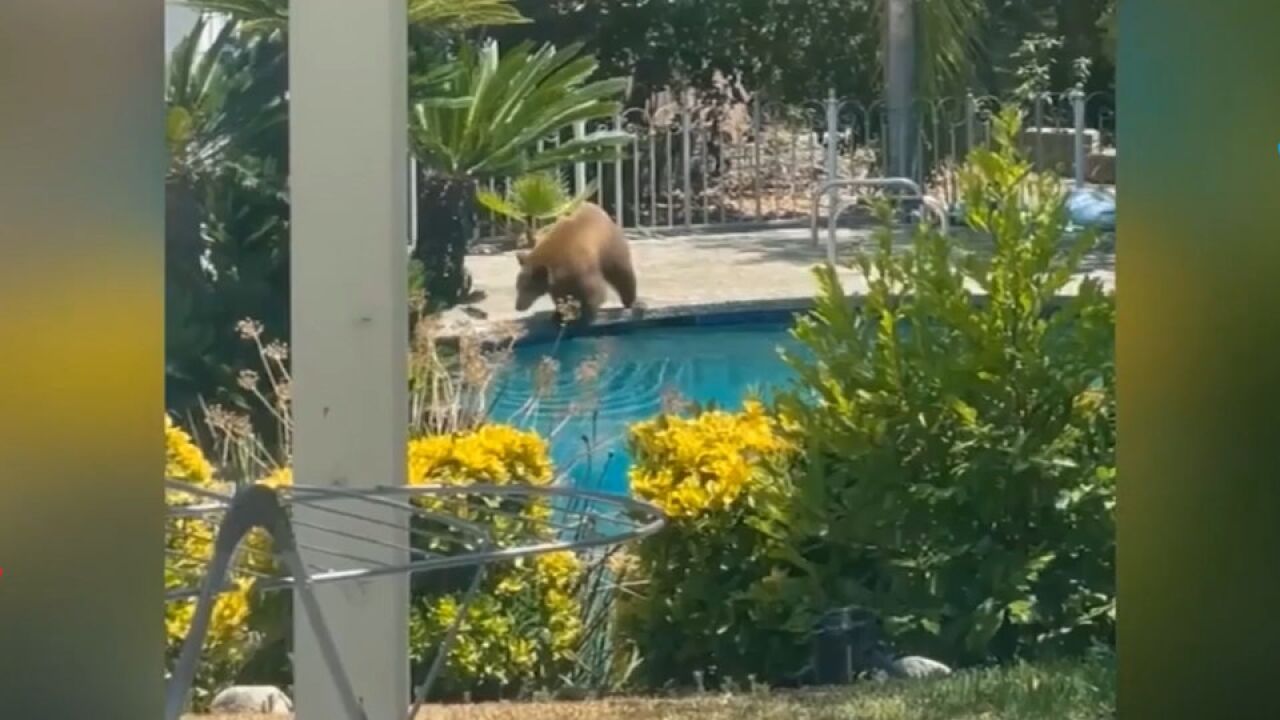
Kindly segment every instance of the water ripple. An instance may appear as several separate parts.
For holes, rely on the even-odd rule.
[[[558,468],[575,467],[569,474],[575,484],[625,492],[628,461],[624,439],[629,424],[658,415],[669,392],[684,399],[736,409],[750,388],[765,389],[785,381],[791,373],[778,357],[777,346],[791,344],[783,324],[700,328],[661,328],[517,348],[511,367],[504,374],[490,415],[496,420],[515,423],[547,434],[557,431],[551,441],[551,453]],[[558,364],[538,395],[540,366],[548,356]],[[584,461],[584,439],[598,447],[588,463]],[[600,469],[610,452],[614,455],[601,474]],[[528,404],[538,394],[535,406]]]

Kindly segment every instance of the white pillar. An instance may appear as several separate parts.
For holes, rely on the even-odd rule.
[[[407,423],[407,172],[407,0],[293,0],[289,14],[289,49],[292,235],[291,252],[294,437],[294,479],[297,484],[359,488],[404,483]],[[403,720],[409,705],[407,580],[402,576],[318,586],[316,595],[368,720]],[[295,605],[294,669],[298,720],[346,720],[302,610]],[[296,533],[307,563],[339,568],[362,564],[344,558],[323,556],[305,546],[314,546],[383,563],[404,561],[404,551],[303,528]],[[361,538],[403,545],[404,529],[352,520],[302,507],[294,515],[308,525],[320,523]],[[360,514],[394,524],[406,523],[404,513],[360,503]]]

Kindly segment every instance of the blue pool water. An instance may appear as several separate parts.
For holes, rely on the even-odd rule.
[[[762,395],[788,381],[792,372],[779,355],[779,346],[796,347],[785,320],[739,324],[642,328],[618,333],[517,346],[512,365],[501,382],[491,415],[495,420],[514,423],[551,436],[551,454],[558,470],[568,475],[576,486],[625,493],[629,461],[625,449],[625,432],[630,423],[651,418],[662,410],[665,396],[674,391],[680,398],[732,410],[740,408],[744,397],[753,390]],[[542,371],[542,386],[551,388],[534,408],[525,405],[534,395],[544,357],[557,361],[553,372]],[[594,384],[580,380],[594,369],[597,374]],[[594,400],[582,390],[595,386]]]

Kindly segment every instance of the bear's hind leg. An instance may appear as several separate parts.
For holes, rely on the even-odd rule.
[[[623,307],[629,309],[634,305],[637,295],[637,286],[635,274],[629,265],[619,262],[607,264],[602,270],[605,279],[615,290]]]
[[[579,318],[584,325],[591,324],[596,318],[600,308],[604,303],[607,297],[607,292],[603,278],[597,278],[590,281],[584,282],[580,294]]]

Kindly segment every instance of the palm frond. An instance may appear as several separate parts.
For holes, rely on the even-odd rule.
[[[247,32],[258,32],[269,33],[277,30],[282,31],[287,30],[287,20],[288,0],[179,0],[180,4],[202,11],[226,15],[237,20]]]
[[[615,159],[618,152],[632,143],[635,139],[628,132],[611,130],[593,133],[529,157],[521,165],[521,169],[527,172],[533,172],[564,164],[602,162]]]
[[[514,200],[489,190],[481,189],[476,192],[477,202],[486,209],[498,215],[523,222],[526,217]]]
[[[166,140],[170,155],[170,171],[179,174],[190,174],[209,169],[229,143],[235,130],[226,113],[226,99],[231,90],[232,74],[224,63],[224,51],[228,49],[236,27],[235,21],[226,22],[206,48],[199,47],[207,25],[207,17],[201,16],[192,29],[175,47],[170,58],[166,88]]]
[[[494,27],[531,22],[515,8],[512,0],[408,0],[408,22],[414,26],[448,32],[459,32],[481,27]],[[225,14],[240,20],[246,31],[267,33],[288,31],[288,0],[179,0],[182,4],[199,10]]]
[[[443,30],[462,31],[478,27],[495,27],[531,23],[530,19],[520,13],[512,4],[510,0],[411,0],[409,7],[409,22],[416,25],[427,26]]]
[[[577,123],[614,118],[621,109],[620,99],[630,83],[626,77],[589,81],[599,66],[593,57],[579,55],[580,45],[557,49],[549,44],[536,48],[526,42],[502,53],[495,42],[478,47],[463,47],[452,64],[456,67],[447,80],[436,84],[438,95],[415,104],[410,135],[423,164],[441,173],[478,178],[517,175],[526,170],[542,169],[569,158],[613,158],[617,148],[630,140],[629,134],[594,133],[539,154],[538,143]],[[533,159],[546,153],[552,163]]]
[[[986,17],[986,3],[982,0],[917,0],[917,78],[922,91],[929,95],[935,95],[964,85],[976,59],[982,51],[979,28]]]

